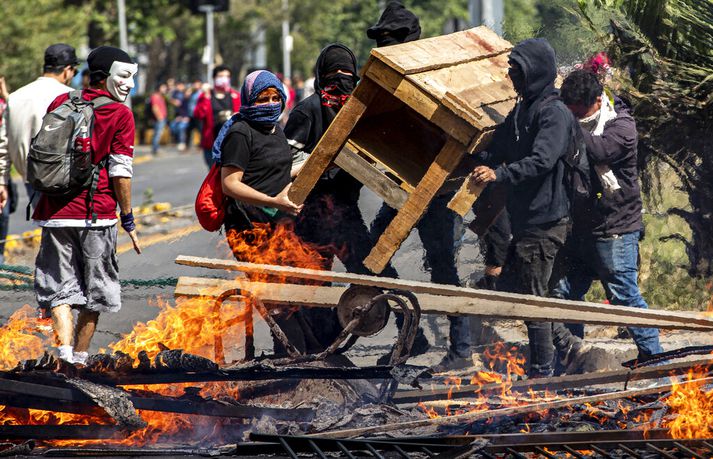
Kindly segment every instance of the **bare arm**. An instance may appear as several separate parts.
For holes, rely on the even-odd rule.
[[[114,189],[120,209],[122,215],[127,215],[132,211],[131,202],[131,177],[112,177],[112,181]],[[135,229],[128,233],[134,246],[134,250],[139,254],[141,253],[141,249],[139,245],[138,237]]]
[[[258,206],[273,207],[295,216],[301,210],[302,206],[298,206],[290,201],[287,197],[287,192],[289,189],[289,185],[279,194],[274,197],[269,196],[262,192],[258,191],[242,182],[244,172],[240,169],[232,166],[223,166],[221,169],[222,187],[225,194],[230,197],[246,203]]]

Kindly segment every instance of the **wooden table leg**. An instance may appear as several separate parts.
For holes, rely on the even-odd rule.
[[[324,173],[345,144],[350,134],[374,97],[380,89],[378,85],[369,79],[365,79],[357,87],[348,101],[339,112],[307,160],[290,188],[289,195],[290,200],[297,204],[303,204],[309,194],[316,184],[320,177]]]
[[[423,215],[431,201],[451,173],[459,163],[467,148],[455,139],[450,138],[445,144],[415,189],[410,193],[406,202],[380,237],[377,243],[364,261],[364,265],[371,271],[375,273],[380,273]]]

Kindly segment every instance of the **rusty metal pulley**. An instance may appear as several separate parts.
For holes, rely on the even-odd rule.
[[[371,303],[373,299],[383,293],[379,288],[368,286],[352,285],[341,295],[337,307],[337,313],[339,322],[342,327],[346,327],[355,317],[359,313],[358,309],[366,306]],[[388,321],[390,312],[390,307],[386,299],[379,299],[368,310],[361,312],[362,318],[358,326],[352,330],[352,334],[362,337],[370,336],[375,334],[382,330],[386,325]]]

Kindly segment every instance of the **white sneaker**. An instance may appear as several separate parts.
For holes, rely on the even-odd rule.
[[[74,358],[73,347],[69,345],[61,345],[57,347],[57,349],[59,354],[59,358],[69,363],[74,363]]]
[[[73,352],[73,363],[80,363],[78,364],[86,365],[87,360],[89,355],[88,352]]]

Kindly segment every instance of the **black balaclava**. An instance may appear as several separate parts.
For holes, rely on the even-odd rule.
[[[326,108],[329,113],[329,123],[335,114],[345,104],[358,81],[356,58],[351,50],[343,44],[334,43],[325,47],[319,55],[315,68],[315,91],[320,97],[322,106]],[[353,75],[334,74],[338,70],[349,71]]]
[[[87,58],[87,62],[90,72],[90,83],[95,84],[107,78],[110,74],[110,70],[112,65],[115,61],[120,62],[129,63],[133,62],[128,54],[124,51],[118,48],[107,46],[100,46],[92,51]]]
[[[318,70],[320,74],[320,82],[324,90],[329,93],[335,95],[349,95],[355,89],[357,71],[353,56],[349,51],[341,47],[331,47],[325,50],[325,54]],[[347,71],[353,75],[348,75],[336,73],[338,70]]]
[[[421,30],[418,17],[398,1],[389,2],[381,16],[378,23],[368,29],[367,34],[368,38],[376,40],[377,47],[387,46],[397,44],[414,41],[420,38]]]

